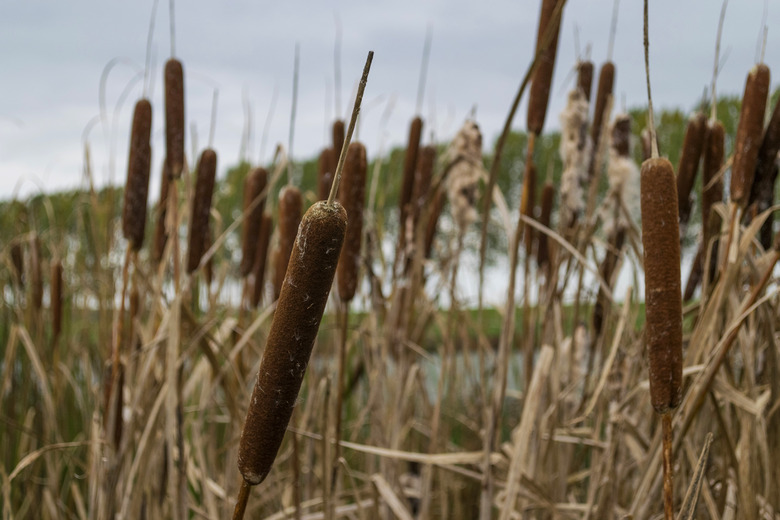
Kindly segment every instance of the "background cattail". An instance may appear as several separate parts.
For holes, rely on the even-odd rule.
[[[565,227],[570,227],[584,209],[585,203],[582,189],[587,175],[587,167],[592,145],[587,133],[587,126],[588,104],[580,90],[569,91],[567,106],[560,115],[561,127],[561,138],[559,151],[563,164],[563,170],[560,189],[561,193],[560,226]]]
[[[318,175],[317,180],[318,200],[327,200],[333,178],[333,174],[335,170],[336,162],[337,162],[334,158],[334,150],[331,148],[324,148],[320,154],[318,162]]]
[[[536,43],[536,51],[539,55],[530,88],[527,118],[527,126],[529,133],[540,135],[545,121],[552,79],[557,51],[559,31],[562,15],[554,16],[557,5],[561,3],[561,0],[542,0]],[[553,31],[551,38],[546,42],[544,41],[549,28]]]
[[[163,167],[161,177],[161,183],[159,200],[157,206],[157,216],[155,224],[154,241],[152,251],[152,258],[157,264],[161,261],[168,238],[165,219],[166,220],[168,201],[168,194],[171,178],[167,158],[163,163]]]
[[[593,62],[589,61],[582,61],[577,63],[577,87],[583,94],[585,101],[589,103],[591,94],[594,66]]]
[[[446,153],[449,166],[449,174],[447,182],[447,193],[454,219],[461,232],[477,218],[475,206],[479,181],[484,172],[481,153],[482,147],[482,135],[477,124],[470,120],[465,122],[451,143]]]
[[[553,207],[555,189],[552,182],[547,181],[542,190],[540,216],[539,221],[541,225],[550,228],[552,211]],[[546,269],[550,264],[550,243],[549,236],[545,233],[538,233],[537,249],[537,264],[540,269]]]
[[[331,169],[331,173],[335,172],[336,166],[345,141],[345,124],[343,120],[337,118],[332,125],[332,139],[333,163]]]
[[[42,262],[40,240],[37,232],[31,241],[30,248],[31,295],[33,307],[39,310],[42,306],[43,291],[42,270]]]
[[[629,226],[626,210],[630,211],[638,206],[638,194],[636,190],[639,179],[639,170],[630,154],[631,120],[629,114],[618,114],[614,119],[609,136],[610,140],[609,161],[607,169],[609,188],[603,204],[601,215],[604,222],[603,228],[608,240],[614,248],[614,240],[617,233],[626,230]]]
[[[780,149],[780,103],[776,103],[772,115],[765,131],[761,146],[758,153],[756,168],[749,203],[756,203],[757,214],[765,211],[774,203],[775,183],[778,173],[777,160]],[[772,243],[772,231],[774,219],[773,211],[762,226],[760,235],[760,239],[763,247],[768,250]]]
[[[430,214],[429,215],[426,225],[425,236],[425,258],[430,258],[439,218],[443,209],[446,198],[444,189],[439,189],[434,196]]]
[[[279,197],[278,245],[274,255],[274,300],[279,298],[288,263],[301,219],[303,204],[302,195],[298,188],[289,185],[282,188]]]
[[[704,245],[711,248],[710,280],[715,276],[717,261],[718,243],[717,239],[710,247],[713,238],[717,237],[720,227],[720,216],[712,209],[715,204],[723,201],[724,185],[723,178],[719,175],[724,162],[725,132],[723,124],[716,120],[708,121],[706,140],[703,153],[702,170],[702,221],[703,225],[702,240]],[[706,257],[706,254],[702,254],[702,263]]]
[[[345,302],[351,301],[355,294],[358,283],[358,276],[363,228],[363,214],[367,168],[366,150],[364,145],[358,142],[354,142],[349,145],[343,170],[339,194],[340,201],[347,213],[348,223],[337,271],[338,294],[340,299]]]
[[[530,156],[526,161],[525,175],[523,181],[523,189],[521,197],[521,203],[520,208],[521,214],[529,218],[533,218],[533,212],[535,205],[535,198],[537,170]],[[534,228],[530,226],[524,226],[524,233],[527,261],[529,261],[533,252],[534,232]]]
[[[165,79],[165,106],[166,118],[165,122],[166,132],[166,159],[170,175],[174,178],[179,178],[184,167],[185,125],[184,87],[182,64],[179,60],[172,58],[166,62],[164,71]]]
[[[418,154],[418,162],[416,170],[415,179],[411,202],[412,218],[415,230],[416,229],[420,214],[428,198],[433,177],[434,164],[436,157],[436,147],[432,145],[428,145],[420,148]]]
[[[406,238],[407,220],[409,216],[409,206],[412,198],[415,181],[415,174],[418,158],[419,145],[423,126],[423,120],[419,117],[415,117],[412,121],[410,125],[407,147],[405,152],[401,190],[399,196],[400,224],[399,242],[398,251],[404,251],[406,244]]]
[[[254,256],[257,248],[256,243],[258,238],[264,207],[265,195],[263,195],[263,199],[257,203],[251,211],[248,211],[250,207],[266,188],[268,173],[264,168],[259,167],[252,170],[248,175],[244,184],[244,191],[243,210],[246,214],[242,230],[242,258],[239,270],[241,277],[247,276],[251,271],[254,264]]]
[[[680,252],[676,184],[673,167],[667,159],[653,158],[643,162],[641,170],[641,186],[642,238],[644,253],[646,312],[646,326],[645,337],[649,360],[649,374],[651,401],[655,411],[662,415],[680,404],[682,389],[682,314],[680,268]]]
[[[207,149],[202,152],[197,169],[197,177],[189,227],[187,273],[190,274],[196,270],[206,249],[208,241],[209,225],[209,217],[215,180],[217,163],[217,153],[211,149]]]
[[[763,124],[771,73],[765,64],[758,64],[752,68],[747,77],[739,123],[736,136],[731,178],[730,194],[731,200],[744,209],[748,201],[751,188],[763,132]]]
[[[132,126],[126,183],[124,193],[124,200],[122,218],[123,235],[129,241],[129,245],[134,251],[138,251],[142,244],[145,230],[151,155],[151,147],[150,142],[152,119],[152,108],[150,102],[146,99],[140,99],[135,106]]]
[[[12,267],[13,265],[15,283],[20,287],[24,287],[24,262],[22,244],[19,242],[14,242],[11,246],[10,252]]]
[[[347,226],[347,213],[341,205],[316,202],[302,219],[272,323],[241,436],[238,457],[238,465],[245,481],[252,486],[262,482],[269,472],[282,441],[296,401],[331,288]]]
[[[254,258],[253,272],[254,278],[251,302],[252,308],[257,308],[262,298],[265,279],[265,270],[272,231],[273,218],[265,211],[262,216],[256,247]]]
[[[691,210],[691,200],[690,195],[695,181],[704,143],[707,124],[707,119],[704,113],[696,112],[690,119],[687,126],[677,171],[678,209],[681,227],[688,223]]]
[[[61,332],[62,323],[63,301],[63,270],[61,262],[59,259],[52,261],[51,272],[51,284],[50,288],[51,294],[52,324],[52,337],[54,342],[56,342]]]
[[[595,106],[591,128],[592,155],[597,152],[604,120],[606,108],[613,91],[615,72],[615,65],[608,61],[603,64],[600,70],[596,96]],[[595,173],[595,157],[591,157],[588,172],[588,177],[591,181]]]

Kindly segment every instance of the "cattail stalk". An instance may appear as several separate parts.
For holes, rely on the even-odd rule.
[[[123,235],[128,240],[130,248],[134,251],[138,251],[143,243],[146,219],[149,177],[150,173],[151,147],[150,143],[152,119],[152,110],[151,103],[146,99],[140,99],[135,106],[132,126],[126,183],[124,193],[124,200],[122,218]]]
[[[207,149],[202,152],[197,169],[197,177],[192,205],[189,229],[188,246],[187,273],[191,274],[197,269],[204,254],[207,249],[209,224],[209,218],[215,181],[217,164],[217,153],[211,149]]]
[[[264,200],[268,174],[264,168],[259,167],[252,170],[247,177],[244,184],[244,191],[243,210],[246,214],[242,231],[242,258],[239,270],[241,277],[246,277],[251,271],[254,264],[254,257],[257,247],[257,241],[264,209]],[[258,200],[259,196],[263,198]]]
[[[178,179],[181,175],[184,165],[185,137],[185,115],[183,70],[182,63],[174,57],[166,62],[164,71],[165,83],[165,107],[166,117],[165,121],[166,139],[166,160],[169,173],[173,178]]]
[[[51,271],[51,284],[50,288],[51,292],[52,326],[52,344],[56,345],[61,332],[62,323],[63,301],[63,270],[61,262],[58,258],[52,262]]]
[[[274,253],[274,300],[278,299],[280,295],[282,286],[298,228],[301,221],[303,202],[300,190],[293,186],[289,185],[282,188],[279,197],[278,245]]]

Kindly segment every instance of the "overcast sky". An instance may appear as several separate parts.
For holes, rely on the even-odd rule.
[[[533,52],[540,1],[534,0],[467,1],[463,0],[270,2],[193,0],[175,5],[175,54],[184,63],[189,151],[193,148],[191,127],[196,127],[198,150],[207,145],[214,88],[218,89],[218,112],[214,142],[221,174],[239,159],[246,101],[250,104],[254,131],[247,151],[252,162],[268,161],[276,142],[288,143],[295,45],[300,44],[300,83],[293,153],[297,159],[312,157],[326,144],[327,127],[335,112],[333,56],[338,18],[342,28],[340,111],[345,115],[368,50],[376,52],[366,92],[359,136],[372,155],[405,141],[409,121],[415,114],[420,64],[427,26],[432,26],[432,50],[423,107],[426,140],[448,141],[475,105],[487,148],[493,144]],[[130,119],[134,102],[142,95],[143,82],[137,80],[144,65],[152,0],[134,2],[37,0],[0,2],[0,198],[82,186],[85,134],[91,149],[95,183],[124,182]],[[700,100],[711,79],[720,2],[713,0],[652,0],[650,5],[651,76],[656,107],[689,109]],[[570,0],[565,8],[546,129],[556,128],[576,58],[574,34],[578,34],[580,56],[588,49],[597,68],[606,59],[613,0]],[[719,94],[741,94],[746,74],[756,60],[765,3],[760,0],[735,0],[728,7],[721,52],[725,61],[718,82]],[[642,54],[642,1],[624,0],[620,4],[613,59],[616,65],[616,102],[631,107],[646,103]],[[163,144],[162,67],[171,52],[168,3],[160,0],[153,37],[152,101],[154,105],[152,198],[156,198]],[[765,62],[776,72],[780,49],[780,5],[768,6]],[[107,120],[90,125],[100,114],[99,96],[102,70],[115,59],[106,83]],[[276,92],[276,103],[264,154],[260,156],[263,127]],[[513,126],[524,129],[525,104],[521,106]],[[117,104],[129,83],[131,88],[123,104]],[[390,113],[385,126],[380,123],[385,112]]]

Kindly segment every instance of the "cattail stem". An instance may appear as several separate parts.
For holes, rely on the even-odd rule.
[[[233,520],[243,520],[245,513],[251,488],[249,484],[242,478],[241,486],[236,504],[233,515]]]
[[[643,41],[644,45],[644,56],[646,75],[646,81],[648,97],[648,126],[650,134],[651,146],[651,157],[655,158],[659,157],[659,152],[657,144],[657,139],[653,111],[650,81],[649,56],[649,43],[648,0],[644,0],[644,14],[643,21],[644,37]]]
[[[663,468],[664,512],[665,520],[674,520],[673,489],[673,469],[672,446],[672,424],[671,411],[662,415],[663,441]]]

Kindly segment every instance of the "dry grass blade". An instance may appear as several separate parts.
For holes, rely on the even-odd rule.
[[[10,486],[11,482],[26,468],[47,452],[71,448],[83,447],[89,445],[91,441],[77,441],[73,442],[66,442],[47,445],[32,452],[24,456],[19,462],[8,476],[4,484]]]
[[[397,518],[401,520],[414,520],[414,518],[411,514],[405,507],[392,488],[382,475],[377,473],[370,477],[378,492]]]
[[[692,479],[678,514],[678,520],[693,520],[695,517],[696,508],[700,492],[705,479],[705,474],[710,448],[713,438],[712,432],[706,436],[702,451],[693,474]]]

